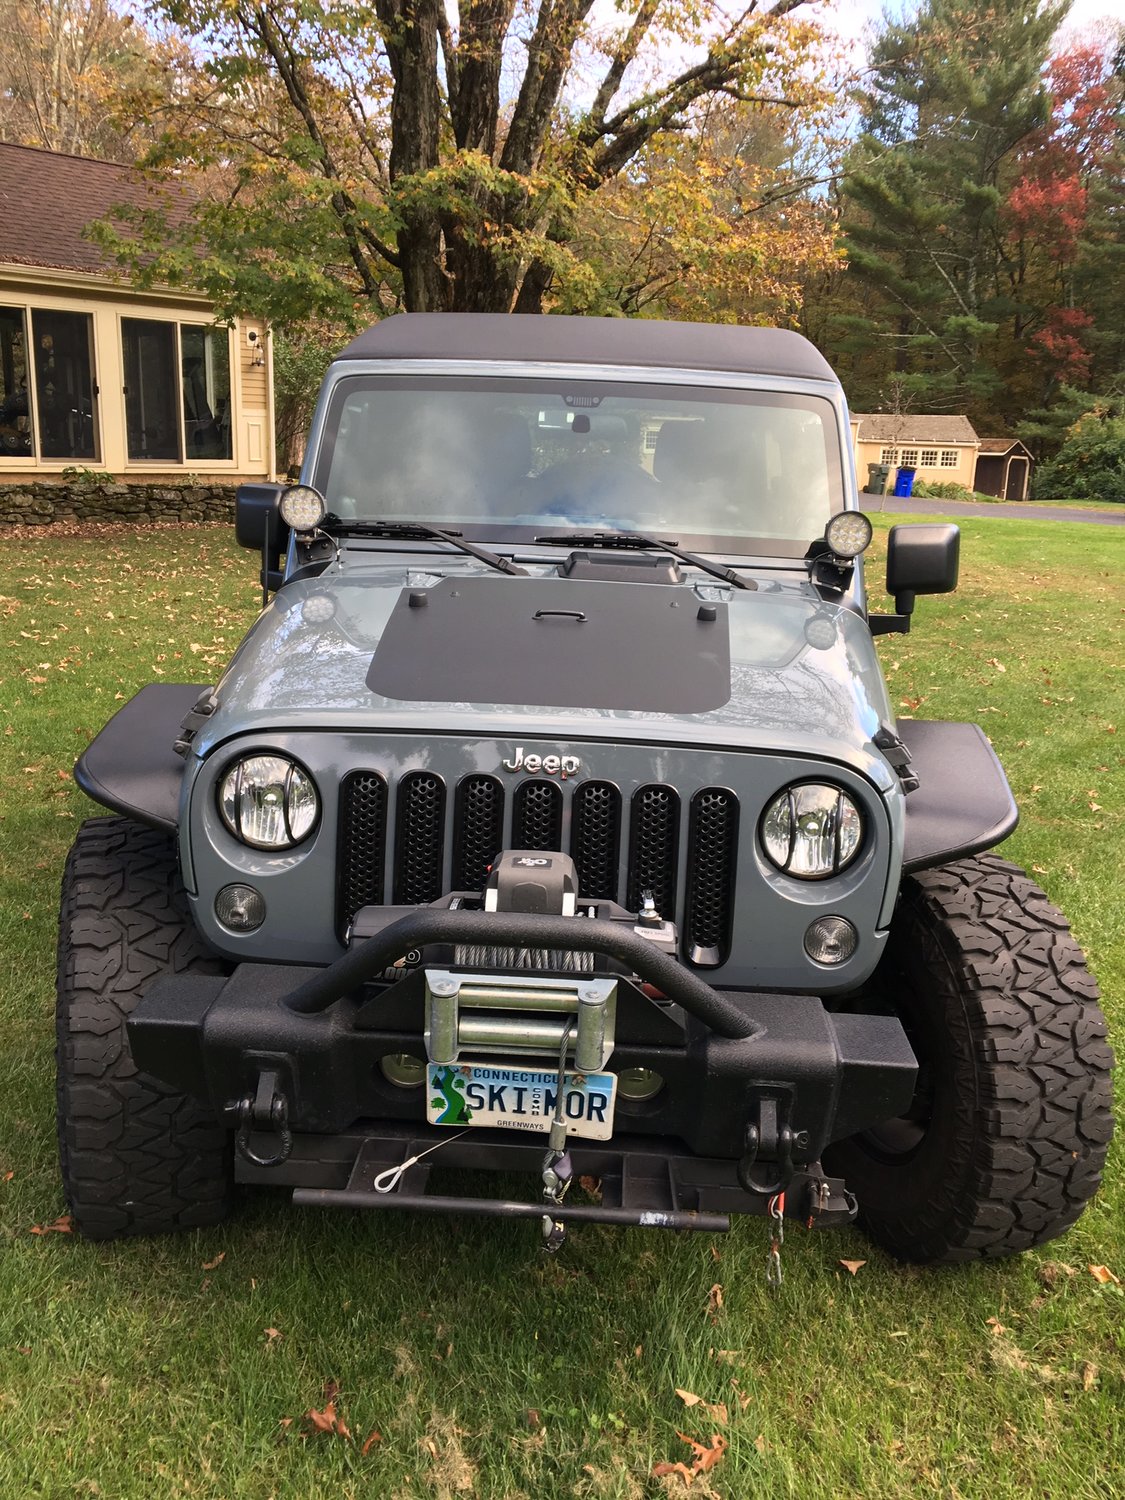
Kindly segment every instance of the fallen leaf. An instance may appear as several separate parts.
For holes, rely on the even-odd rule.
[[[683,1402],[689,1408],[701,1403],[703,1398],[691,1392],[676,1387],[675,1393]]]
[[[716,1283],[710,1289],[708,1294],[707,1313],[712,1322],[716,1321],[723,1307],[723,1290],[721,1285]]]
[[[1112,1283],[1116,1285],[1121,1285],[1119,1278],[1105,1265],[1096,1265],[1090,1264],[1088,1268],[1089,1272],[1098,1283],[1103,1284]]]
[[[1096,1387],[1099,1373],[1098,1366],[1086,1360],[1080,1367],[1079,1373],[1083,1390],[1088,1391]]]
[[[283,1337],[282,1331],[276,1328],[271,1327],[265,1329],[264,1332],[266,1337],[267,1345],[271,1345]]]
[[[602,1188],[600,1179],[586,1174],[578,1178],[579,1185],[586,1194],[596,1202],[602,1202]]]
[[[726,1439],[719,1433],[712,1434],[710,1447],[695,1441],[686,1435],[677,1431],[677,1436],[690,1444],[695,1455],[692,1465],[693,1470],[698,1473],[706,1473],[718,1463],[729,1445]]]
[[[322,1410],[311,1409],[305,1412],[302,1419],[309,1427],[311,1432],[337,1435],[347,1441],[351,1441],[351,1433],[344,1421],[337,1413],[335,1399],[330,1399]]]
[[[721,1253],[716,1245],[711,1244],[710,1248],[711,1256],[715,1262],[720,1262],[722,1258]]]
[[[39,1236],[54,1233],[69,1234],[73,1233],[73,1218],[69,1215],[62,1215],[50,1224],[32,1226],[30,1230],[31,1234]]]
[[[373,1447],[382,1441],[382,1434],[377,1430],[372,1430],[362,1446],[361,1451],[361,1456],[367,1456]]]
[[[13,1170],[9,1170],[4,1173],[3,1178],[3,1182],[9,1182],[14,1179],[15,1174]]]
[[[652,1472],[653,1477],[663,1477],[678,1474],[682,1477],[686,1486],[690,1486],[695,1474],[682,1462],[665,1462],[654,1465]]]
[[[225,1252],[219,1252],[215,1258],[211,1261],[202,1263],[202,1269],[209,1272],[217,1268],[225,1259]]]
[[[767,1450],[767,1445],[763,1435],[759,1434],[754,1441],[755,1448],[759,1454],[764,1454]]]
[[[525,1419],[527,1427],[531,1430],[536,1430],[540,1428],[542,1424],[541,1414],[538,1409],[528,1409],[525,1414]]]
[[[689,1409],[696,1406],[700,1406],[716,1421],[723,1425],[727,1425],[729,1418],[728,1408],[725,1403],[711,1403],[694,1393],[676,1387],[675,1393]]]
[[[862,1267],[867,1264],[866,1260],[860,1259],[856,1260],[842,1259],[838,1262],[842,1266],[854,1277]]]
[[[987,1325],[995,1336],[1000,1336],[1008,1332],[1007,1327],[1001,1323],[999,1319],[994,1316],[986,1319]]]

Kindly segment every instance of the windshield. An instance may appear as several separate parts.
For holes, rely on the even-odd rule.
[[[313,481],[325,496],[329,511],[344,521],[395,520],[426,522],[482,540],[605,530],[645,531],[684,545],[737,552],[761,551],[800,556],[844,503],[834,408],[828,399],[782,393],[610,382],[448,377],[357,376],[341,379],[331,398]]]

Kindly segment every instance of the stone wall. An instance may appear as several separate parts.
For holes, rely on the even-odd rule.
[[[49,525],[55,522],[95,521],[120,523],[233,521],[235,483],[174,482],[132,483],[66,478],[62,479],[0,483],[0,523],[7,525]]]

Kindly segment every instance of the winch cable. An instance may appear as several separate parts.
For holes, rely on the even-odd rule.
[[[450,1136],[440,1140],[418,1153],[376,1175],[372,1185],[375,1192],[385,1194],[393,1192],[406,1171],[427,1156],[471,1132],[469,1126]]]

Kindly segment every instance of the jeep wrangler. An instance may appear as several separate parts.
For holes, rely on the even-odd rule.
[[[78,785],[113,814],[82,826],[63,877],[58,1008],[58,1115],[63,1181],[77,1228],[96,1239],[215,1223],[237,1184],[284,1185],[300,1205],[531,1218],[553,1249],[576,1222],[722,1231],[732,1213],[786,1215],[820,1227],[854,1220],[899,1259],[930,1263],[1012,1254],[1061,1234],[1096,1190],[1111,1131],[1110,1062],[1095,984],[1061,914],[1018,867],[989,852],[1015,828],[1018,811],[986,736],[974,724],[895,719],[873,637],[908,629],[917,596],[955,588],[960,534],[949,524],[896,525],[886,543],[891,614],[869,609],[862,562],[873,528],[859,507],[844,393],[827,362],[792,331],[557,317],[405,314],[364,332],[330,365],[299,485],[243,485],[236,498],[237,540],[261,555],[263,609],[216,686],[151,684],[123,707],[78,760]],[[479,1191],[487,1170],[530,1180],[511,1200]]]

